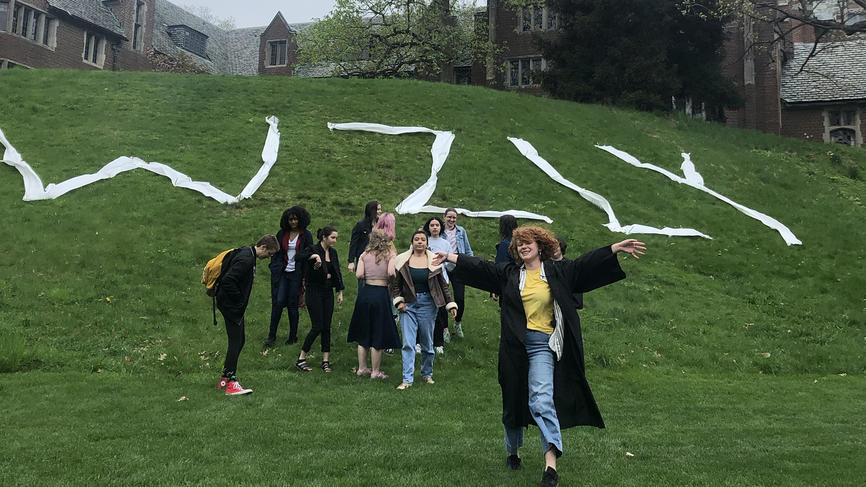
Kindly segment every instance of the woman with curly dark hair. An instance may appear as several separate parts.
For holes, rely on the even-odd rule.
[[[532,424],[538,425],[545,465],[540,487],[558,486],[556,460],[563,453],[561,429],[579,425],[605,427],[585,376],[584,355],[580,322],[574,301],[574,292],[587,292],[625,278],[616,256],[620,252],[626,252],[637,258],[646,250],[645,244],[634,239],[629,239],[591,251],[574,260],[551,260],[558,249],[558,242],[550,231],[536,226],[523,226],[514,230],[509,248],[513,262],[497,264],[465,254],[438,252],[433,265],[447,261],[457,265],[448,273],[455,279],[461,278],[467,285],[500,295],[501,324],[498,372],[503,404],[502,420],[505,430],[506,465],[513,470],[521,467],[518,450],[523,444],[523,429]]]
[[[280,246],[279,251],[272,256],[269,266],[271,273],[271,287],[272,307],[269,333],[264,346],[270,346],[274,344],[283,308],[287,309],[290,326],[290,332],[286,344],[290,345],[297,342],[300,297],[302,293],[302,281],[304,273],[305,260],[298,258],[304,250],[313,245],[313,238],[311,233],[307,228],[312,220],[309,213],[303,206],[293,206],[283,212],[280,222],[281,229],[277,232],[276,236]]]

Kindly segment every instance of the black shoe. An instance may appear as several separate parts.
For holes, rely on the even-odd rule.
[[[297,343],[298,340],[297,337],[290,337],[286,340],[285,344],[287,345],[291,345]]]
[[[556,470],[551,467],[547,467],[542,477],[539,487],[558,487],[558,475]]]
[[[521,465],[521,459],[518,455],[514,454],[508,456],[506,460],[506,464],[508,468],[512,470],[516,470],[520,469]]]

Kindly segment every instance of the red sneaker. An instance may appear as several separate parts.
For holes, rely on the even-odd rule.
[[[253,393],[252,389],[246,389],[241,386],[237,380],[230,380],[226,386],[226,390],[225,394],[234,396],[237,395],[243,395]]]
[[[218,386],[219,389],[224,389],[229,381],[230,380],[226,377],[221,377],[219,381]]]

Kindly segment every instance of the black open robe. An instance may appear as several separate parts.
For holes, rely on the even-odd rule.
[[[574,292],[585,293],[626,277],[609,245],[589,252],[574,260],[546,261],[542,263],[550,290],[560,307],[565,328],[562,358],[555,363],[554,378],[554,400],[561,429],[581,425],[604,427],[602,418],[585,376],[584,352],[579,318],[575,306]],[[521,266],[511,262],[497,264],[459,253],[456,267],[451,274],[468,285],[500,296],[501,314],[501,330],[498,373],[502,394],[503,412],[502,421],[507,427],[516,428],[534,424],[528,407],[528,359],[525,348],[526,317],[519,289],[520,272]]]

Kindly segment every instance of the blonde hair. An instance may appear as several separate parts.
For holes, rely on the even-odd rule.
[[[376,258],[376,262],[378,263],[389,257],[392,252],[392,246],[391,239],[386,235],[384,231],[378,229],[371,231],[369,241],[365,251],[373,254]]]
[[[534,241],[538,244],[540,259],[543,260],[551,259],[559,248],[559,244],[552,232],[542,227],[531,225],[519,226],[513,232],[509,248],[509,253],[513,259],[518,262],[522,260],[517,250],[519,245]]]

